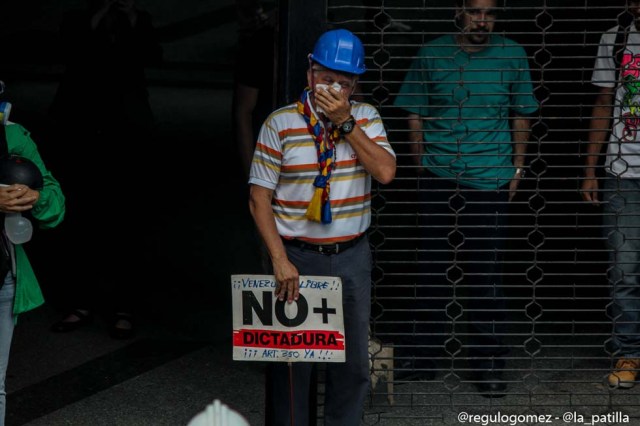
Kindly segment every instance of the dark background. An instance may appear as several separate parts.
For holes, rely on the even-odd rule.
[[[147,69],[151,105],[157,122],[154,137],[157,156],[147,159],[130,159],[125,148],[113,161],[113,173],[118,173],[120,164],[136,161],[139,167],[151,171],[143,182],[130,182],[134,191],[151,191],[158,196],[151,204],[115,208],[113,214],[126,214],[142,226],[155,228],[155,270],[148,271],[149,300],[140,309],[148,313],[175,312],[203,309],[229,309],[229,274],[253,272],[255,242],[247,211],[246,190],[232,138],[230,109],[234,62],[237,51],[237,27],[234,1],[136,1],[137,6],[151,13],[164,53],[163,65]],[[2,98],[14,104],[10,119],[29,129],[44,158],[56,159],[56,143],[48,110],[63,70],[58,28],[65,11],[84,7],[85,1],[36,2],[14,2],[0,14],[0,26],[4,42],[0,76],[8,87]],[[58,229],[38,233],[28,248],[47,300],[57,306],[63,305],[56,290],[73,272],[73,263],[64,258],[66,229],[63,223]],[[91,161],[84,155],[94,151],[77,146],[75,161]],[[123,244],[136,244],[136,235],[117,235]],[[52,160],[47,163],[54,175],[59,164]],[[118,269],[118,253],[113,253],[112,266]],[[81,194],[88,198],[101,194]],[[86,277],[87,285],[91,285],[92,277]],[[157,161],[160,167],[155,167],[150,161]]]

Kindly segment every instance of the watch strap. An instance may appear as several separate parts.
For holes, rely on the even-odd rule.
[[[348,134],[352,132],[356,125],[356,121],[354,117],[351,115],[347,120],[338,126],[340,134],[344,135]]]

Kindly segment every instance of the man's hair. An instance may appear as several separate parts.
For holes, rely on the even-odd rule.
[[[456,6],[462,8],[468,0],[455,0],[455,2]],[[499,8],[503,8],[505,7],[504,2],[505,4],[505,0],[496,0],[496,7]]]
[[[456,9],[454,21],[457,28],[461,30],[463,29],[462,18],[462,14],[457,11]],[[500,12],[504,11],[506,0],[495,0],[496,6],[495,4],[495,8]],[[455,0],[456,8],[462,10],[468,0]]]

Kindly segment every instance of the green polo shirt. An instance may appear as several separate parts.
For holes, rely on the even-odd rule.
[[[524,50],[518,43],[493,33],[487,47],[479,52],[468,53],[462,50],[452,35],[442,36],[424,45],[418,52],[395,100],[394,105],[422,117],[425,143],[425,154],[422,159],[422,164],[436,175],[457,180],[465,186],[484,189],[495,189],[508,183],[514,174],[512,155],[513,151],[509,117],[513,114],[525,116],[537,111],[538,105],[533,93],[528,61]]]

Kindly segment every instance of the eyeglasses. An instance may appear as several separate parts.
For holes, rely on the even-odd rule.
[[[330,85],[337,81],[341,86],[344,90],[349,90],[354,87],[355,83],[355,78],[351,75],[338,72],[324,68],[315,67],[315,66],[310,69],[315,73],[321,73],[325,74],[320,76],[319,81]]]

